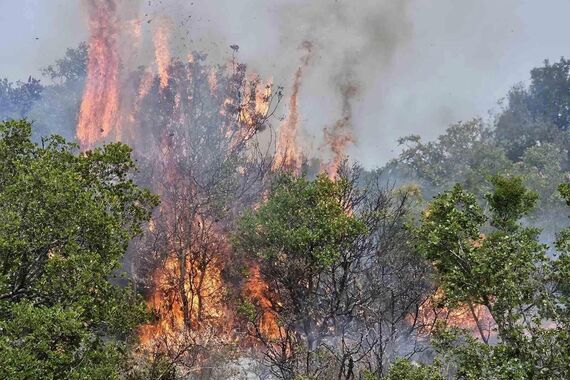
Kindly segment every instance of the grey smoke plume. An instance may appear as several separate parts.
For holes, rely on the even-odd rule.
[[[413,26],[408,14],[411,1],[388,1],[366,0],[356,2],[322,0],[310,1],[280,0],[271,2],[253,1],[236,3],[229,1],[221,1],[199,6],[194,12],[196,33],[190,33],[193,44],[207,43],[204,49],[216,57],[223,59],[229,43],[236,43],[241,46],[240,58],[263,76],[273,78],[275,83],[289,88],[298,65],[300,52],[298,46],[303,41],[310,41],[314,47],[314,58],[304,78],[299,103],[301,138],[306,153],[327,157],[331,154],[323,146],[326,142],[323,133],[324,128],[338,124],[339,120],[346,118],[347,101],[350,107],[361,98],[353,96],[346,100],[346,86],[354,87],[362,98],[372,90],[370,79],[378,77],[390,66],[400,46],[407,43],[412,36]],[[360,126],[353,124],[351,120],[343,120],[347,128]],[[227,9],[222,16],[217,13],[221,9]],[[287,114],[287,104],[284,104],[283,114]],[[354,140],[358,142],[358,130]]]
[[[511,0],[495,1],[442,0],[429,2],[418,0],[194,0],[121,0],[124,20],[140,17],[144,39],[143,48],[127,65],[132,66],[151,61],[149,32],[160,17],[170,17],[174,26],[171,37],[173,55],[184,55],[193,50],[206,51],[213,62],[227,60],[231,55],[230,44],[240,45],[239,58],[264,77],[272,77],[288,91],[301,54],[297,48],[303,40],[311,40],[316,47],[315,58],[305,77],[299,100],[300,121],[305,141],[312,152],[317,152],[323,141],[323,128],[332,126],[342,115],[341,78],[350,78],[360,90],[351,102],[356,144],[348,153],[369,167],[380,165],[394,155],[396,137],[416,132],[428,138],[436,137],[450,123],[486,113],[513,83],[527,79],[529,69],[540,64],[544,58],[556,59],[568,53],[566,18],[570,10],[570,3],[564,0],[554,0],[548,3]],[[64,54],[66,48],[75,46],[87,37],[86,17],[80,1],[51,0],[2,1],[0,12],[0,33],[10,37],[0,39],[0,74],[13,80],[26,78]]]

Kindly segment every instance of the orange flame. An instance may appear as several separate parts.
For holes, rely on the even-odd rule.
[[[190,332],[200,334],[207,329],[222,333],[225,338],[233,338],[233,312],[224,305],[225,283],[222,277],[223,262],[229,250],[223,230],[215,222],[201,218],[190,217],[185,221],[193,233],[209,235],[205,241],[194,244],[200,237],[188,236],[188,245],[183,252],[172,242],[166,242],[164,253],[165,257],[160,266],[152,271],[152,288],[146,302],[155,316],[154,322],[140,327],[139,338],[143,348],[157,347],[157,343],[167,339],[171,342],[182,342]],[[79,114],[76,134],[82,147],[91,147],[105,137],[125,139],[136,144],[138,126],[144,127],[144,104],[152,103],[148,97],[151,91],[156,90],[156,77],[151,70],[140,71],[140,76],[133,75],[130,81],[119,82],[120,65],[135,62],[121,61],[119,55],[119,38],[127,37],[137,44],[142,41],[141,23],[137,20],[125,22],[124,28],[120,29],[117,15],[120,2],[116,0],[87,0],[89,7],[90,32],[87,80]],[[222,121],[223,127],[235,128],[229,142],[245,140],[254,135],[269,112],[272,84],[255,78],[242,88],[241,77],[237,76],[238,95],[230,94],[225,104],[228,122]],[[173,103],[169,119],[183,121],[193,93],[177,87],[171,78],[178,74],[171,58],[169,47],[169,25],[166,19],[155,23],[152,38],[159,89],[173,88]],[[163,160],[155,156],[159,168],[168,170],[162,185],[165,192],[157,191],[162,197],[161,211],[162,221],[154,220],[149,227],[150,232],[163,222],[170,229],[174,223],[172,215],[186,212],[177,200],[168,199],[167,191],[184,176],[176,171],[176,161],[179,151],[170,151],[169,132],[165,130],[161,141],[156,141],[161,150],[154,150],[148,154],[164,154]],[[263,312],[260,323],[262,331],[270,337],[275,337],[281,332],[266,296],[267,285],[255,269],[244,291],[261,306]],[[206,77],[214,98],[223,99],[220,94],[227,91],[225,78],[215,68]],[[209,249],[212,254],[207,266],[200,266],[194,256],[199,249]],[[127,61],[134,49],[123,49],[124,57]],[[189,324],[184,309],[185,302],[191,310]],[[195,59],[191,54],[187,60],[191,66]],[[243,100],[241,94],[249,94]],[[164,98],[171,93],[163,92]],[[181,234],[190,232],[178,230]]]
[[[270,80],[263,82],[258,79],[260,78],[255,78],[252,82],[252,89],[245,88],[244,91],[253,91],[247,103],[240,106],[240,110],[239,119],[249,127],[254,127],[258,126],[258,121],[263,118],[265,118],[269,110],[269,98],[271,95],[272,81]],[[216,81],[211,81],[209,85],[216,85]],[[212,91],[214,91],[215,87],[211,87]]]
[[[159,22],[153,36],[153,40],[155,51],[155,58],[158,70],[158,74],[160,79],[160,86],[162,90],[168,86],[169,76],[168,68],[170,63],[171,58],[169,46],[169,30],[166,24],[165,20]]]
[[[117,45],[117,38],[118,22],[116,14],[116,3],[111,0],[90,0],[87,2],[89,9],[89,21],[90,37],[88,55],[87,79],[79,113],[76,135],[82,147],[91,147],[102,138],[108,135],[116,126],[119,104],[119,59]]]
[[[348,83],[341,87],[341,93],[343,101],[341,118],[336,122],[332,128],[326,128],[324,132],[325,136],[325,140],[330,147],[333,154],[325,169],[330,178],[336,178],[340,165],[345,157],[345,150],[349,143],[353,143],[356,142],[350,129],[352,120],[352,106],[351,101],[358,94],[358,89],[354,84]]]
[[[148,227],[151,233],[161,228],[168,236],[164,249],[168,251],[168,257],[153,271],[151,295],[147,300],[147,304],[155,316],[155,322],[142,326],[139,330],[139,337],[142,348],[153,349],[165,352],[172,345],[184,345],[189,335],[196,334],[191,338],[197,345],[207,336],[204,332],[214,330],[223,339],[231,339],[233,314],[224,304],[225,284],[222,278],[223,259],[229,249],[226,237],[215,222],[203,216],[200,212],[192,213],[182,206],[179,199],[170,192],[180,182],[183,175],[177,170],[176,159],[177,151],[172,150],[166,131],[161,142],[162,156],[155,163],[167,171],[162,179],[162,186],[155,190],[161,195],[160,213],[156,220]],[[193,190],[185,189],[185,196],[189,196]],[[161,187],[167,192],[160,192]]]
[[[416,322],[420,328],[422,334],[429,335],[435,327],[438,322],[443,322],[446,326],[460,328],[470,331],[473,336],[478,336],[487,341],[491,335],[496,324],[488,309],[482,305],[478,304],[470,305],[460,305],[451,309],[442,305],[442,300],[444,296],[442,289],[437,289],[435,293],[425,303],[420,306],[418,313]]]
[[[170,341],[174,341],[183,336],[186,329],[184,318],[179,281],[181,268],[179,258],[172,254],[165,262],[163,266],[155,270],[153,277],[153,293],[146,303],[156,316],[156,322],[141,326],[139,333],[140,342],[144,346],[152,345],[166,337],[170,338]],[[208,318],[221,318],[225,311],[221,306],[222,296],[220,290],[222,286],[221,273],[218,265],[211,265],[207,271],[202,271],[187,259],[186,264],[189,273],[184,284],[184,291],[190,301],[191,319],[194,329],[199,330],[202,323],[198,315],[198,310],[204,310],[206,316],[200,317],[204,320]]]
[[[272,168],[276,169],[282,167],[293,172],[296,175],[300,174],[302,159],[302,154],[298,145],[298,125],[299,121],[298,102],[299,91],[301,87],[304,70],[308,65],[312,54],[312,44],[308,41],[306,41],[300,46],[307,51],[301,60],[301,64],[296,71],[293,84],[292,91],[289,102],[289,115],[281,126],[277,143],[274,163]]]
[[[244,287],[244,295],[258,304],[261,310],[261,316],[258,323],[259,330],[270,339],[276,339],[284,334],[284,333],[278,323],[275,315],[271,308],[272,307],[272,303],[267,296],[267,292],[269,291],[269,286],[263,279],[260,274],[260,270],[258,265],[253,265],[248,272],[250,274]]]
[[[239,94],[248,94],[240,103],[240,95],[234,96],[228,95],[224,100],[219,111],[227,120],[221,127],[230,143],[230,149],[232,149],[240,144],[247,141],[251,138],[265,126],[265,121],[268,115],[272,93],[272,80],[263,81],[257,75],[252,75],[250,80],[243,84],[239,89]],[[215,94],[217,81],[211,80],[209,76],[210,91]],[[231,115],[235,113],[237,109],[237,124]]]
[[[150,70],[145,70],[140,77],[136,95],[129,105],[130,111],[129,113],[123,112],[120,124],[118,125],[117,132],[117,137],[124,141],[135,141],[136,137],[136,132],[137,120],[141,111],[143,101],[150,91],[153,83],[154,76]]]
[[[218,87],[217,72],[216,68],[214,67],[212,67],[208,75],[208,79],[209,87],[212,93],[215,93]]]

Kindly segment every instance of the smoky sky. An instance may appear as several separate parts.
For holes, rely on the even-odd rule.
[[[369,167],[381,165],[397,153],[396,138],[413,133],[432,140],[451,123],[479,116],[485,118],[513,84],[528,80],[530,69],[542,64],[543,59],[557,60],[562,56],[570,56],[566,19],[570,11],[570,3],[566,0],[535,1],[511,0],[397,0],[150,0],[125,0],[138,14],[144,26],[151,28],[155,19],[167,16],[172,22],[171,44],[174,54],[184,55],[193,50],[206,51],[214,62],[229,59],[231,43],[240,45],[239,59],[264,77],[272,77],[274,82],[284,86],[286,95],[302,54],[299,45],[307,39],[315,45],[315,51],[300,91],[299,107],[302,137],[306,149],[314,152],[322,149],[323,129],[334,124],[340,116],[343,102],[339,90],[342,81],[349,81],[359,88],[357,96],[351,99],[355,145],[349,149],[350,156]],[[0,76],[15,80],[39,75],[38,69],[49,64],[88,37],[86,13],[81,0],[0,0]],[[281,113],[287,112],[285,103]]]

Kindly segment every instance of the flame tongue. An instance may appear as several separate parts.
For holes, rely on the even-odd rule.
[[[299,92],[301,87],[304,70],[308,65],[312,54],[312,45],[309,41],[305,41],[301,46],[306,52],[301,60],[301,64],[295,74],[291,96],[289,102],[289,114],[287,118],[280,128],[276,149],[274,164],[274,169],[282,167],[298,175],[300,172],[302,161],[302,154],[298,145],[298,126],[299,122],[298,101]]]
[[[118,20],[116,14],[116,5],[114,0],[88,0],[90,37],[88,55],[87,79],[80,109],[77,128],[77,137],[82,147],[87,148],[93,146],[96,142],[105,137],[115,128],[118,116],[119,100],[119,60],[117,44]]]
[[[164,89],[168,86],[169,76],[168,68],[170,63],[171,56],[169,46],[169,29],[166,20],[161,20],[156,29],[153,36],[153,41],[155,49],[155,58],[158,70],[160,81],[160,88]]]
[[[259,266],[256,264],[251,266],[249,270],[250,274],[244,288],[244,295],[259,305],[261,311],[261,315],[258,322],[260,331],[262,333],[268,338],[272,339],[276,339],[283,335],[283,331],[278,322],[276,316],[272,310],[272,303],[267,296],[267,292],[269,291],[269,286],[261,276]]]
[[[325,140],[333,154],[331,159],[324,168],[330,178],[336,178],[340,166],[345,156],[346,147],[351,143],[356,142],[350,128],[352,120],[352,100],[358,93],[358,88],[353,84],[349,82],[341,86],[342,104],[342,111],[341,118],[334,124],[332,128],[327,128],[324,130]]]

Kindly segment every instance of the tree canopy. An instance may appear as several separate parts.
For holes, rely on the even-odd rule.
[[[425,210],[419,226],[415,228],[418,250],[435,266],[437,281],[443,292],[443,301],[451,307],[466,303],[472,310],[475,305],[484,306],[496,325],[487,335],[498,342],[492,346],[479,325],[482,342],[456,331],[443,329],[436,336],[436,346],[455,367],[459,379],[551,379],[566,378],[570,375],[568,338],[567,269],[568,253],[565,247],[568,241],[567,230],[562,231],[554,245],[558,248],[557,254],[548,255],[548,246],[539,241],[539,229],[522,225],[519,220],[531,211],[537,201],[537,194],[524,187],[521,177],[497,176],[492,179],[494,189],[486,195],[488,212],[478,205],[476,197],[457,185],[451,190],[438,195]],[[568,184],[560,186],[561,194],[568,200]]]
[[[45,139],[39,145],[31,140],[31,124],[26,121],[11,121],[0,124],[0,328],[0,377],[13,379],[116,378],[121,344],[114,337],[125,337],[145,316],[144,303],[129,287],[123,288],[112,278],[119,276],[120,262],[130,239],[139,234],[143,223],[149,219],[151,208],[157,204],[157,198],[134,184],[130,177],[135,167],[130,157],[130,148],[120,143],[112,144],[83,153],[77,153],[77,147],[56,136]]]

